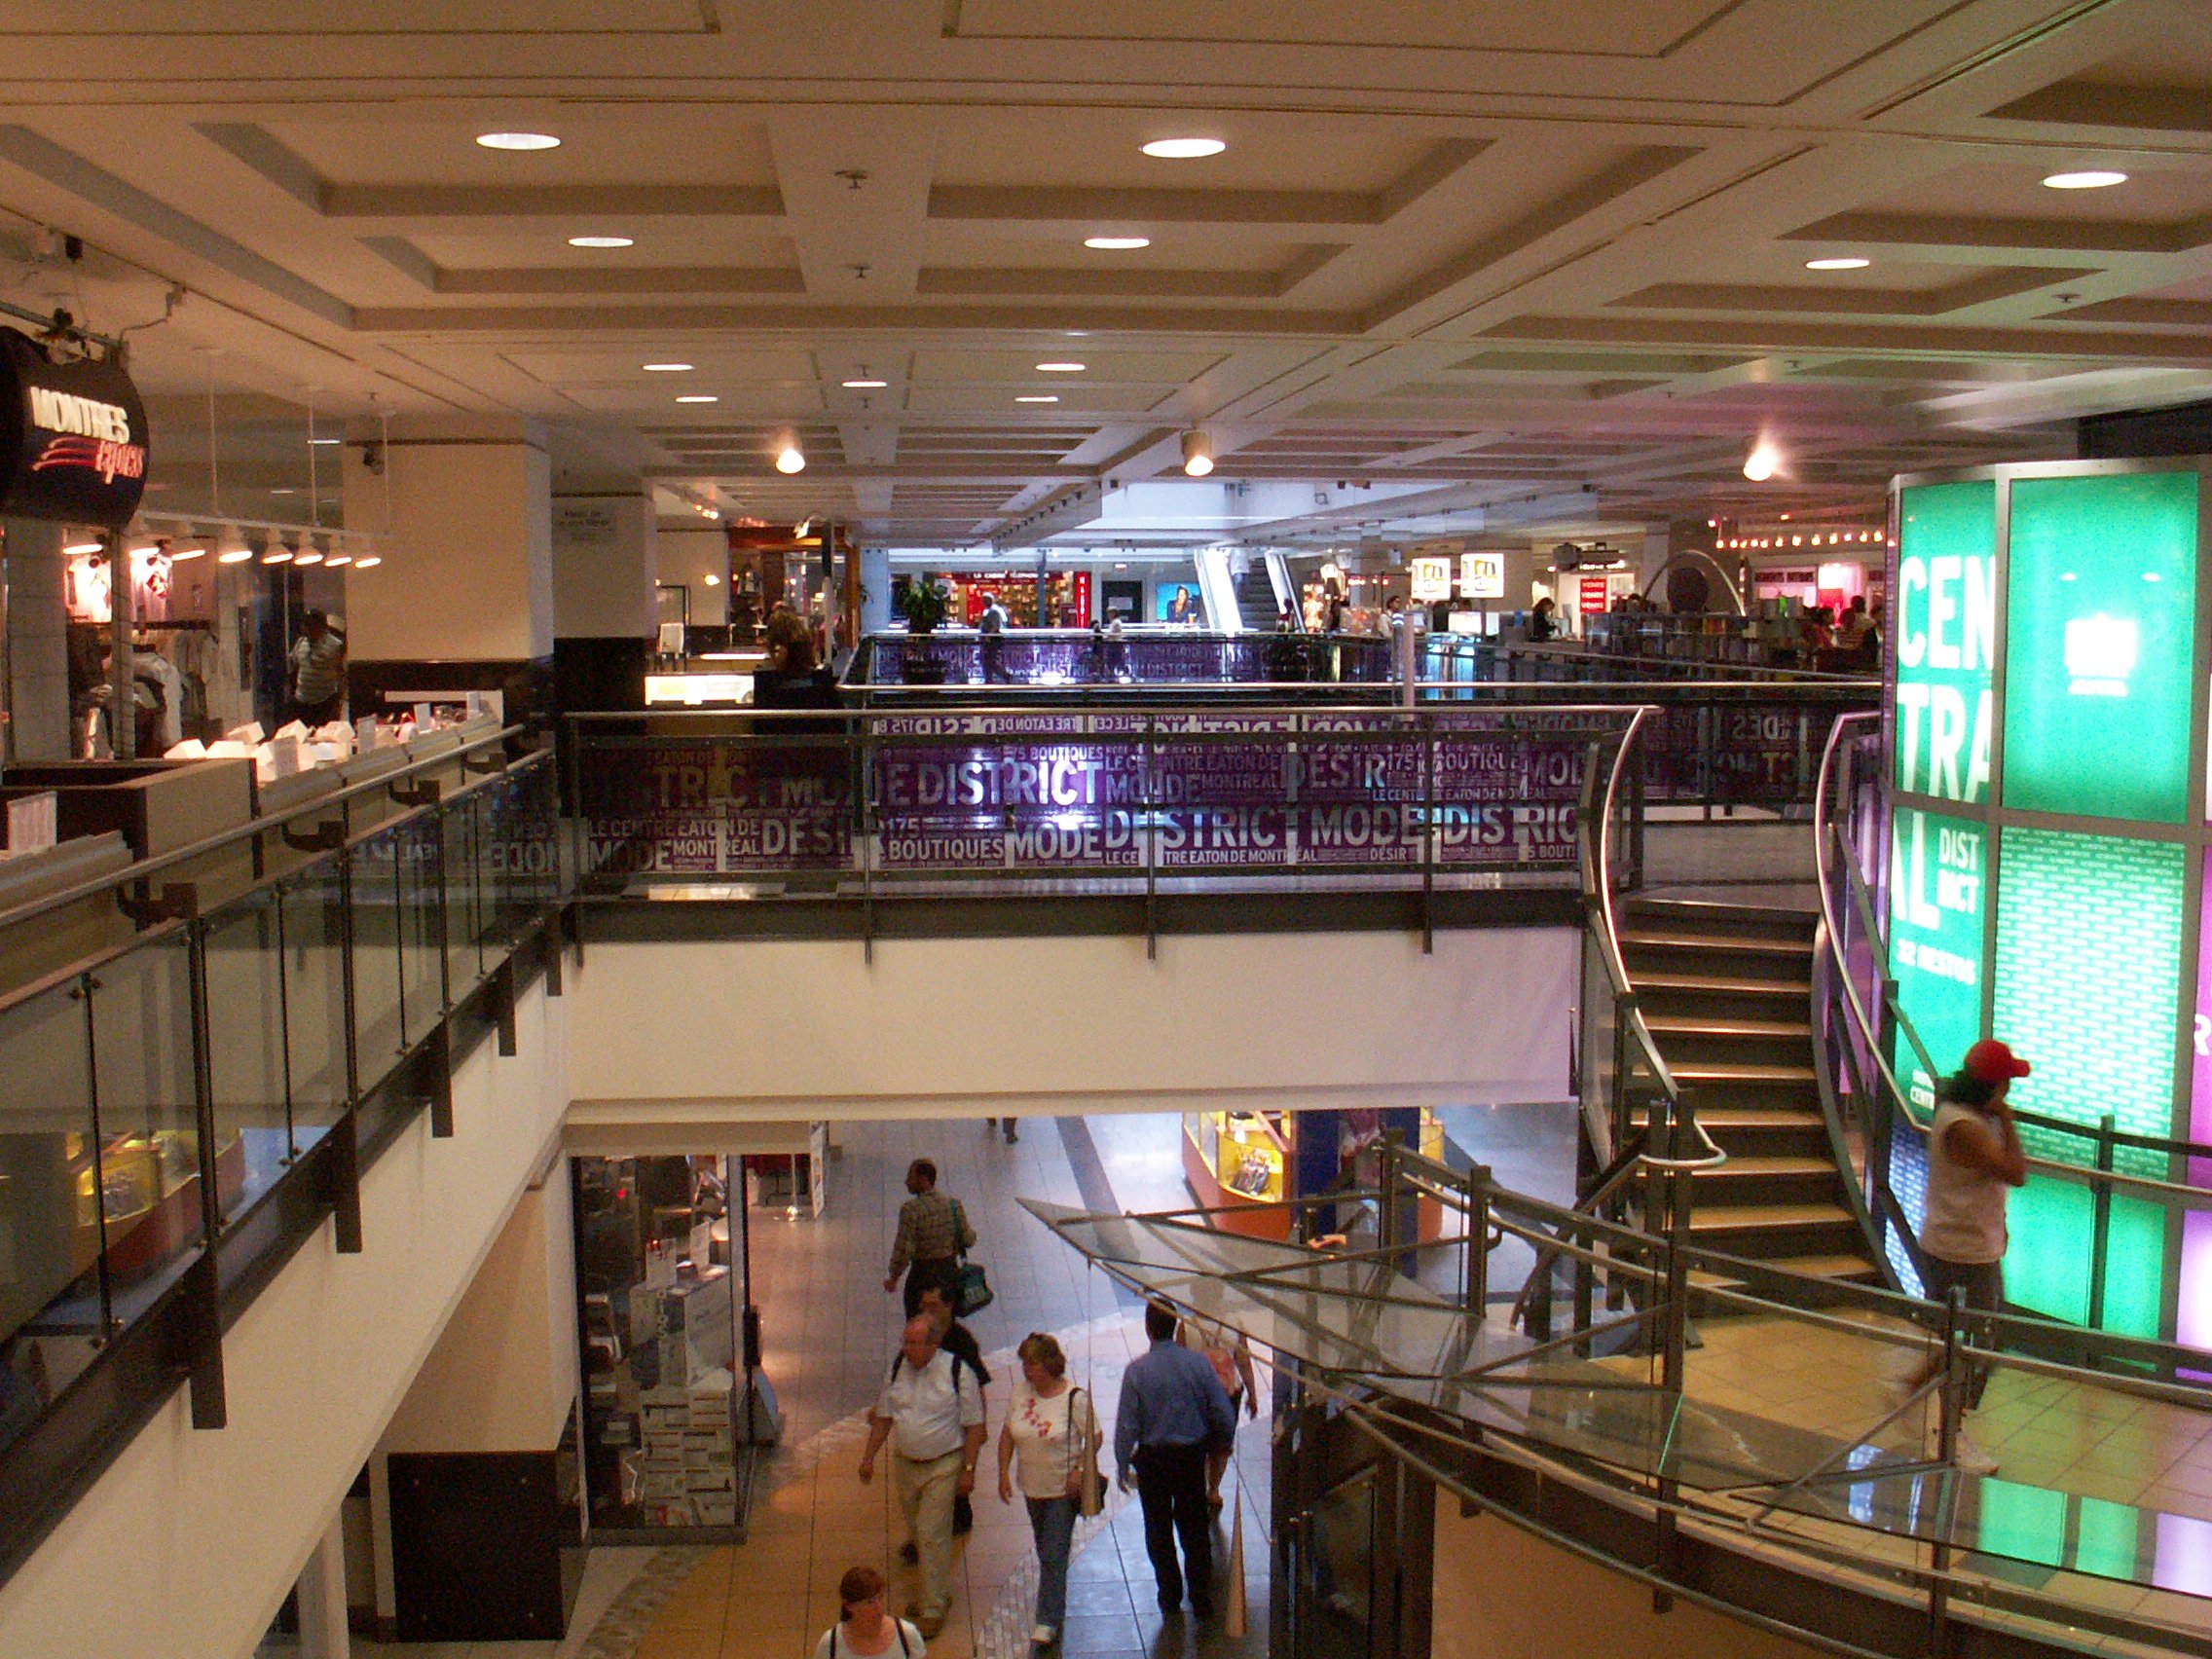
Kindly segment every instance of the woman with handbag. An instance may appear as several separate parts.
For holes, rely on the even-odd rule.
[[[1015,1466],[1032,1523],[1039,1563],[1039,1590],[1031,1641],[1040,1650],[1056,1642],[1065,1614],[1066,1585],[1075,1524],[1079,1514],[1095,1514],[1102,1505],[1102,1487],[1096,1461],[1100,1442],[1096,1416],[1088,1393],[1067,1380],[1065,1355],[1051,1335],[1032,1332],[1017,1347],[1023,1380],[1014,1385],[999,1446],[999,1494],[1002,1502],[1013,1502]]]

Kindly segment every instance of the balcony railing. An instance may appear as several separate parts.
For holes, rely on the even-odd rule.
[[[283,819],[266,819],[0,915],[0,930],[42,928],[92,908],[121,909],[134,929],[127,940],[0,998],[0,1576],[14,1569],[119,1445],[183,1382],[197,1428],[223,1424],[222,1327],[325,1217],[336,1215],[338,1248],[359,1250],[358,1171],[423,1110],[448,1134],[455,1024],[510,1025],[517,974],[535,961],[561,898],[556,773],[550,753],[514,756],[512,730],[339,791]]]

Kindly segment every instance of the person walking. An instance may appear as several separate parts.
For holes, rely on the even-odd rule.
[[[937,1188],[938,1172],[934,1161],[922,1157],[911,1161],[904,1183],[910,1197],[900,1207],[897,1233],[884,1284],[886,1294],[900,1288],[901,1274],[904,1274],[903,1307],[909,1319],[919,1311],[921,1290],[934,1284],[946,1290],[949,1300],[960,1255],[977,1241],[960,1201],[943,1196]]]
[[[916,1546],[922,1580],[918,1600],[907,1611],[926,1640],[939,1636],[951,1604],[952,1512],[954,1496],[970,1493],[986,1433],[983,1404],[978,1386],[963,1379],[964,1368],[938,1346],[934,1324],[919,1315],[908,1322],[890,1378],[870,1413],[868,1437],[857,1470],[863,1484],[872,1481],[875,1458],[888,1441],[892,1447],[894,1491]]]
[[[2007,1211],[2009,1193],[2026,1182],[2026,1161],[2007,1093],[2012,1081],[2029,1076],[2032,1068],[2002,1042],[1988,1038],[1970,1047],[1960,1071],[1940,1084],[1929,1136],[1926,1215],[1920,1237],[1926,1267],[1925,1287],[1929,1300],[1947,1304],[1954,1289],[1961,1292],[1968,1309],[1995,1313],[2004,1303],[2003,1258],[2009,1245]],[[1999,1465],[1962,1432],[1954,1452],[1961,1470],[1992,1475]],[[1989,1366],[1984,1361],[1969,1366],[1964,1409],[1972,1411],[1979,1405],[1988,1382]],[[1942,1366],[1936,1354],[1908,1381],[1908,1388],[1922,1387]]]
[[[1248,1417],[1257,1417],[1257,1391],[1252,1355],[1246,1338],[1217,1320],[1194,1316],[1182,1322],[1180,1343],[1204,1356],[1229,1396],[1234,1419],[1240,1405]],[[1223,1444],[1208,1455],[1206,1472],[1206,1499],[1209,1510],[1220,1510],[1224,1503],[1220,1489],[1235,1448]]]
[[[1055,1642],[1065,1616],[1067,1575],[1086,1462],[1095,1458],[1100,1440],[1097,1420],[1089,1396],[1066,1379],[1066,1357],[1053,1336],[1033,1332],[1016,1348],[1023,1379],[1014,1386],[998,1448],[999,1497],[1002,1503],[1013,1502],[1016,1477],[1030,1516],[1039,1565],[1039,1585],[1031,1642],[1040,1649]]]
[[[292,647],[289,659],[293,674],[292,717],[313,731],[341,719],[345,707],[346,637],[331,626],[327,614],[318,608],[306,611],[303,632]]]
[[[1005,630],[1009,620],[1009,614],[994,593],[985,593],[977,624],[980,641],[983,677],[986,683],[1008,683],[1008,676],[1004,665],[1005,647]]]
[[[1011,1145],[1018,1142],[1017,1119],[1013,1117],[1005,1118],[986,1118],[987,1127],[1000,1130],[1006,1143]]]
[[[987,1417],[988,1407],[987,1388],[993,1378],[983,1361],[979,1345],[970,1329],[955,1317],[949,1291],[940,1285],[924,1286],[919,1298],[919,1315],[930,1320],[940,1348],[973,1375]],[[974,1522],[972,1501],[966,1493],[954,1499],[952,1528],[955,1537],[972,1531]],[[915,1559],[911,1543],[902,1548],[902,1559],[910,1562]]]
[[[857,1567],[848,1570],[839,1581],[840,1618],[818,1641],[813,1659],[926,1659],[926,1641],[914,1623],[890,1617],[885,1610],[886,1585],[882,1574],[869,1567]]]
[[[1171,1307],[1153,1302],[1144,1315],[1150,1349],[1128,1365],[1124,1377],[1116,1424],[1116,1460],[1122,1487],[1139,1493],[1147,1549],[1155,1573],[1160,1607],[1170,1614],[1179,1610],[1187,1579],[1192,1609],[1199,1619],[1211,1618],[1213,1586],[1210,1515],[1204,1498],[1208,1453],[1231,1442],[1236,1424],[1228,1394],[1204,1356],[1176,1343],[1178,1318]],[[1182,1545],[1182,1564],[1177,1565],[1176,1539]]]

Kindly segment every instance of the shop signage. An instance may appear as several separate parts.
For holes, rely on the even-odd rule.
[[[55,361],[42,346],[17,331],[0,330],[0,514],[122,530],[137,510],[145,486],[148,455],[146,414],[134,385],[120,365],[90,359]]]
[[[2008,566],[2003,801],[2008,808],[2179,824],[2185,814],[2189,766],[2195,599],[2197,479],[2194,470],[2014,481],[2011,490]]]
[[[1983,955],[1987,834],[1982,826],[1899,805],[1893,819],[1890,882],[1890,959],[1899,1004],[1935,1067],[1933,1072],[1901,1030],[1897,1034],[1891,1062],[1910,1100],[1925,1112],[1934,1110],[1937,1081],[1981,1035],[1984,1003]]]
[[[1993,721],[1991,684],[1995,633],[1996,562],[1994,482],[1977,481],[1911,487],[1901,492],[1899,551],[1897,587],[1896,783],[1899,790],[1971,804],[1985,799],[1990,779]]]
[[[1449,600],[1452,596],[1451,562],[1445,557],[1419,557],[1411,562],[1411,597],[1415,602],[1423,604]]]
[[[1603,576],[1580,576],[1578,580],[1577,609],[1584,615],[1603,614],[1609,608],[1609,578]]]
[[[1502,554],[1462,554],[1460,579],[1462,597],[1479,600],[1502,599],[1504,592],[1504,563]]]

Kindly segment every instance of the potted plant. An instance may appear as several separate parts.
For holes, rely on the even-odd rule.
[[[918,684],[943,684],[947,677],[947,665],[934,656],[925,646],[917,648],[912,641],[928,639],[948,613],[948,595],[940,585],[924,577],[907,581],[893,603],[907,621],[910,639],[902,654],[901,669],[903,682]]]

